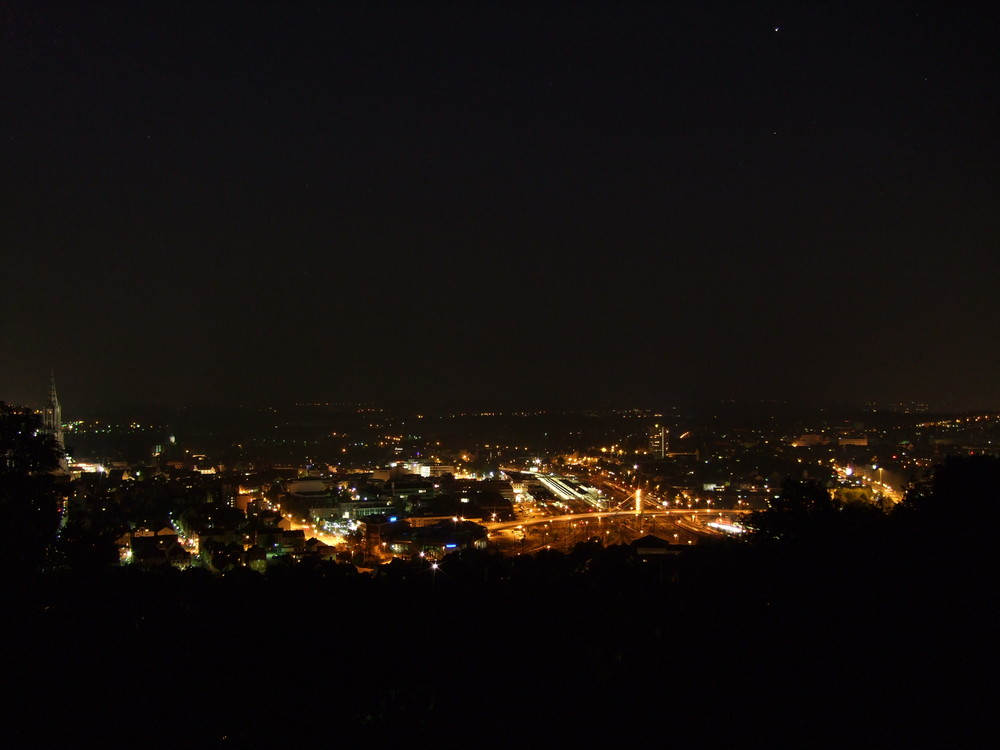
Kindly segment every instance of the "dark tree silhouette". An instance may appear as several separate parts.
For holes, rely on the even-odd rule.
[[[990,456],[950,456],[941,464],[935,467],[927,478],[915,483],[908,489],[904,502],[904,509],[921,514],[961,514],[966,517],[983,518],[995,512],[1000,504],[1000,459]]]
[[[753,532],[754,539],[792,539],[807,534],[817,522],[829,517],[837,505],[831,496],[827,488],[815,480],[786,480],[778,497],[772,500],[768,509],[751,514],[745,524]]]
[[[1000,458],[988,456],[952,456],[931,470],[928,476],[910,486],[902,504],[891,514],[900,534],[900,540],[910,544],[914,552],[933,549],[937,558],[948,560],[953,566],[964,567],[983,565],[991,566],[995,551],[994,535],[991,530],[995,522],[996,509],[1000,506]]]
[[[54,437],[43,432],[40,416],[31,410],[0,402],[0,528],[4,529],[5,541],[0,550],[0,559],[6,569],[37,569],[43,564],[54,541],[59,521],[60,486],[53,474],[59,465],[62,451]]]

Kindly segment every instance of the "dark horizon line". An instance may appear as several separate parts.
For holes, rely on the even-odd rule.
[[[672,411],[685,410],[778,407],[784,412],[796,410],[889,412],[898,410],[891,407],[923,407],[919,413],[934,414],[952,414],[1000,412],[996,404],[973,406],[955,404],[953,399],[937,402],[874,399],[860,400],[833,399],[828,400],[797,398],[700,398],[680,399],[668,404],[655,404],[652,400],[628,399],[607,399],[596,403],[592,400],[570,399],[560,403],[549,403],[522,401],[499,402],[486,400],[449,404],[427,398],[422,405],[401,399],[348,399],[342,400],[294,399],[253,402],[234,402],[210,400],[179,402],[163,401],[125,402],[85,401],[82,406],[60,400],[65,415],[68,406],[69,416],[75,416],[73,412],[176,411],[217,411],[310,408],[376,409],[394,413],[421,414],[435,416],[490,414],[515,415],[519,413],[576,413],[594,411],[607,413],[636,411],[651,412],[668,417]],[[44,404],[20,404],[0,398],[10,406],[42,408]]]

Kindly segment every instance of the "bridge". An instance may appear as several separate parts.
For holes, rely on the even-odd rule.
[[[572,550],[576,544],[597,541],[605,545],[627,544],[650,533],[677,545],[695,544],[699,539],[743,532],[735,522],[737,517],[749,512],[744,510],[731,511],[714,509],[660,509],[650,511],[619,510],[573,513],[483,524],[489,531],[492,543],[507,554],[529,554],[548,549]]]
[[[613,519],[617,518],[628,519],[640,516],[647,518],[663,517],[678,520],[684,520],[688,516],[693,522],[697,519],[715,516],[721,518],[736,516],[749,513],[749,510],[687,509],[660,509],[649,511],[621,510],[597,511],[549,516],[500,522],[488,522],[482,524],[491,531],[498,531],[542,524],[566,522],[584,521],[594,519]]]

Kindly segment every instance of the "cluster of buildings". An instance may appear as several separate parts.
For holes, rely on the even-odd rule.
[[[436,558],[456,549],[484,546],[487,534],[483,523],[513,520],[516,497],[513,483],[507,479],[482,480],[455,477],[450,471],[426,471],[426,467],[398,464],[391,467],[347,475],[331,474],[291,479],[283,483],[284,494],[280,498],[281,509],[306,526],[344,537],[358,539],[366,557],[417,556]]]
[[[337,550],[332,546],[314,537],[308,537],[302,529],[292,529],[288,520],[275,513],[246,521],[216,525],[177,522],[154,529],[140,526],[125,533],[117,539],[122,563],[148,568],[170,565],[182,569],[195,564],[215,572],[225,572],[237,567],[245,567],[262,572],[277,561],[286,560],[298,562],[308,558],[319,560],[336,559]]]
[[[609,510],[609,500],[597,486],[639,489],[673,507],[762,508],[786,478],[864,476],[872,485],[896,492],[946,450],[1000,452],[1000,415],[983,415],[919,420],[899,411],[869,415],[868,420],[825,416],[814,423],[741,420],[697,419],[643,412],[623,415],[621,425],[605,424],[608,415],[584,415],[601,428],[590,434],[570,431],[563,450],[541,450],[541,443],[502,445],[477,441],[465,432],[470,416],[462,415],[460,435],[449,443],[450,422],[433,423],[418,414],[415,421],[440,432],[423,438],[403,430],[378,458],[354,458],[320,469],[286,465],[223,462],[178,445],[172,435],[139,462],[64,461],[59,471],[67,476],[69,515],[90,513],[89,522],[105,511],[124,525],[117,537],[123,563],[143,565],[201,565],[217,571],[239,566],[261,569],[290,560],[334,559],[364,564],[394,556],[436,558],[456,549],[486,545],[485,524],[514,520],[516,508],[528,502],[550,514]],[[62,413],[53,378],[42,414],[44,430],[64,445]],[[338,423],[333,433],[321,414],[306,426],[347,442],[335,452],[344,455],[366,432],[348,438]],[[511,415],[496,427],[519,426],[522,432],[547,416]],[[366,428],[379,434],[395,426],[384,413]],[[333,456],[331,447],[313,440],[312,455]],[[476,430],[485,428],[499,415],[476,415]],[[586,426],[584,416],[576,415],[564,427]],[[563,424],[555,416],[543,426]],[[679,424],[701,424],[683,432]]]

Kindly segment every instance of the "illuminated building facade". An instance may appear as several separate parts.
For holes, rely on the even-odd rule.
[[[656,424],[648,428],[648,448],[649,454],[656,458],[666,458],[668,451],[669,435],[669,431],[664,425]]]

